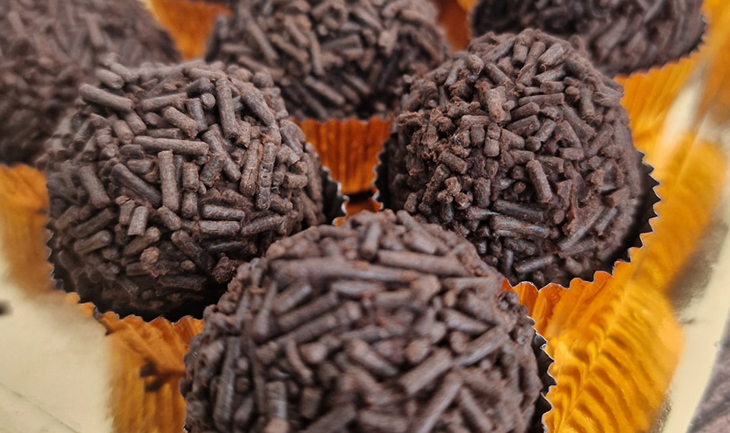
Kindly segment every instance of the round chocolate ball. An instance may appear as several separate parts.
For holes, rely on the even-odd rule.
[[[436,23],[436,9],[431,3],[418,0],[405,0],[394,2],[370,0],[300,0],[289,2],[273,2],[266,0],[249,0],[235,3],[233,16],[229,19],[221,18],[209,43],[208,60],[222,60],[228,63],[238,64],[255,71],[268,70],[281,88],[290,113],[298,119],[311,118],[322,120],[356,117],[366,119],[375,115],[390,116],[400,99],[400,89],[406,75],[422,74],[437,66],[445,58],[445,44],[443,36]]]
[[[386,206],[406,210],[421,220],[441,224],[471,241],[487,264],[497,267],[513,283],[529,281],[541,286],[551,282],[566,285],[574,276],[589,280],[597,270],[611,270],[617,256],[626,251],[625,241],[633,225],[643,193],[640,155],[633,145],[626,112],[620,105],[622,88],[592,67],[589,61],[566,42],[531,29],[516,35],[495,36],[490,34],[474,41],[467,50],[411,85],[385,151],[385,164],[378,182]]]
[[[56,278],[62,280],[65,290],[78,292],[82,301],[90,301],[103,310],[149,317],[202,313],[203,306],[217,301],[238,265],[262,254],[273,241],[302,229],[324,223],[322,174],[319,159],[299,128],[289,120],[278,90],[268,75],[199,62],[173,66],[149,66],[133,70],[113,62],[99,72],[115,79],[99,86],[83,85],[79,91],[82,102],[77,113],[64,121],[52,139],[42,164],[46,166],[50,201],[51,257]]]
[[[500,33],[511,32],[517,33],[527,28],[534,28],[571,41],[586,52],[599,70],[611,76],[646,70],[656,66],[662,66],[689,54],[701,44],[706,26],[702,12],[702,0],[684,0],[680,1],[648,0],[589,1],[581,0],[479,0],[471,14],[472,33],[478,36],[490,32]]]
[[[381,431],[407,433],[438,431],[491,431],[524,432],[543,416],[538,403],[543,387],[532,320],[514,292],[502,292],[503,277],[480,260],[471,244],[435,225],[420,225],[407,212],[362,213],[348,219],[342,227],[317,227],[273,244],[264,259],[241,267],[219,304],[206,310],[204,331],[191,342],[181,389],[187,403],[186,425],[191,432],[358,432]]]
[[[120,62],[127,66],[139,66],[143,61],[176,62],[179,57],[169,36],[161,29],[138,0],[71,0],[55,1],[43,0],[9,1],[5,0],[0,3],[0,163],[29,163],[39,154],[44,143],[50,136],[61,119],[71,110],[78,95],[77,88],[82,82],[103,81],[114,79],[95,69],[109,52],[118,54]]]

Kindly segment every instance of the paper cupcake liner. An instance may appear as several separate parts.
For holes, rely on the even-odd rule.
[[[291,119],[300,126],[306,136],[307,141],[312,143],[320,156],[322,165],[330,170],[332,177],[342,185],[342,193],[348,195],[369,192],[373,179],[372,168],[377,164],[377,156],[389,135],[392,119],[387,119],[380,117],[373,117],[366,121],[355,119],[338,120],[334,119],[324,122],[311,119],[299,120]]]
[[[468,45],[471,38],[470,27],[468,21],[468,10],[461,4],[463,0],[431,0],[437,5],[439,10],[438,19],[440,26],[444,29],[446,38],[450,45],[452,51],[464,50]]]
[[[333,180],[329,170],[322,166],[321,173],[323,200],[323,209],[326,220],[325,224],[334,224],[337,219],[346,215],[345,204],[347,198],[341,194],[341,187],[339,183]],[[70,273],[65,269],[53,266],[56,261],[52,247],[53,233],[51,229],[47,227],[45,245],[46,256],[52,267],[51,276],[56,288],[68,292],[77,292],[72,283],[66,284],[72,280]],[[178,309],[169,311],[161,316],[144,316],[146,320],[153,321],[161,317],[173,321],[190,315],[201,316],[205,305],[217,302],[217,296],[214,300],[212,295],[208,295],[201,303],[185,304]],[[94,303],[95,307],[102,313],[109,312],[109,310]],[[115,311],[121,314],[121,317],[137,316],[137,314]],[[94,302],[81,295],[82,302]],[[75,260],[79,258],[74,255]],[[224,286],[221,295],[225,290]]]
[[[539,377],[543,385],[542,391],[535,404],[535,410],[529,427],[526,433],[544,433],[549,430],[545,422],[546,415],[552,410],[552,406],[547,398],[550,388],[556,385],[556,381],[550,373],[549,370],[554,361],[546,352],[547,340],[537,332],[533,340],[533,350],[536,357]]]
[[[186,317],[175,323],[160,318],[150,322],[144,322],[140,317],[130,316],[121,319],[114,313],[97,314],[96,319],[107,329],[108,337],[112,342],[113,366],[110,404],[115,430],[121,432],[133,431],[158,432],[181,432],[183,427],[185,414],[185,403],[179,390],[179,382],[185,373],[183,358],[188,351],[189,341],[202,331],[203,321]]]
[[[689,57],[661,67],[654,68],[644,73],[635,73],[628,77],[617,77],[616,81],[624,87],[624,96],[621,101],[628,114],[635,146],[646,154],[651,154],[671,108],[680,92],[685,86],[692,73],[697,67],[701,53],[695,52]]]
[[[213,30],[216,19],[220,15],[230,15],[230,10],[223,5],[211,2],[187,0],[140,0],[146,5],[163,28],[167,30],[175,41],[178,49],[181,53],[184,59],[200,57],[204,55],[208,38]]]
[[[631,250],[640,249],[643,243],[642,237],[652,231],[652,221],[657,217],[655,206],[661,201],[656,192],[656,187],[660,184],[652,177],[653,167],[645,161],[645,156],[643,152],[639,151],[641,159],[641,169],[643,177],[644,191],[638,208],[636,212],[637,217],[625,237],[624,248],[612,259],[606,260],[606,269],[596,269],[589,280],[576,277],[570,280],[566,288],[571,286],[578,281],[590,283],[594,281],[599,273],[613,274],[614,270],[619,263],[631,261]],[[388,184],[388,155],[384,149],[378,156],[378,164],[376,168],[376,178],[374,182],[375,190],[374,200],[378,202],[382,208],[391,209],[391,199]],[[549,283],[539,289],[553,285],[555,283]]]
[[[710,22],[710,30],[706,38],[706,45],[701,52],[701,58],[705,62],[704,85],[699,109],[700,115],[709,112],[712,117],[721,123],[730,116],[730,85],[726,84],[730,81],[730,74],[727,69],[728,61],[730,61],[730,3],[718,0],[704,2]]]
[[[478,0],[456,0],[460,7],[465,11],[470,12]]]

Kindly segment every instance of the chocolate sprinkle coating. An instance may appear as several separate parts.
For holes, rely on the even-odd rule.
[[[516,33],[528,28],[540,29],[553,35],[570,40],[577,46],[587,52],[598,69],[611,76],[642,71],[680,59],[698,48],[702,41],[706,25],[702,12],[702,0],[620,0],[606,1],[564,0],[480,0],[471,14],[472,32],[477,36],[490,32],[501,33],[511,32]]]
[[[181,389],[187,403],[186,427],[192,432],[368,432],[495,431],[526,432],[532,424],[544,383],[532,343],[536,335],[525,307],[519,305],[517,293],[501,291],[503,276],[481,261],[471,244],[435,225],[420,225],[407,212],[361,213],[348,219],[341,227],[316,227],[272,245],[265,258],[241,267],[219,304],[206,310],[204,332],[191,342]]]
[[[463,52],[411,86],[384,154],[387,173],[377,181],[387,207],[406,210],[421,220],[441,224],[471,241],[486,263],[499,269],[514,284],[527,280],[541,287],[550,282],[567,285],[574,276],[589,280],[597,270],[611,270],[617,257],[626,251],[625,240],[633,226],[643,193],[640,155],[634,147],[626,113],[620,104],[622,88],[592,67],[589,61],[565,41],[529,29],[517,35],[495,36],[491,33],[472,42],[467,52]]]
[[[46,165],[50,198],[51,260],[66,290],[79,292],[82,301],[93,301],[99,309],[148,317],[201,313],[204,306],[218,300],[238,265],[264,253],[272,242],[302,229],[324,223],[322,175],[319,158],[298,127],[290,122],[278,89],[272,86],[270,77],[236,67],[223,68],[222,64],[206,65],[202,61],[173,66],[146,66],[130,70],[111,62],[105,72],[119,76],[120,87],[82,85],[80,110],[58,129],[41,164]]]
[[[172,40],[159,26],[140,2],[135,0],[0,0],[0,162],[7,163],[23,162],[28,164],[39,154],[44,143],[51,135],[62,118],[73,109],[73,104],[78,95],[77,90],[82,82],[100,82],[118,83],[118,78],[112,73],[97,70],[109,53],[117,53],[119,62],[129,67],[138,66],[144,61],[176,63],[179,57]]]
[[[232,19],[221,17],[209,42],[207,59],[242,65],[254,71],[268,70],[282,91],[288,110],[297,119],[312,118],[320,120],[355,117],[365,119],[375,115],[390,116],[400,100],[400,91],[406,75],[422,74],[440,64],[446,53],[444,38],[436,23],[436,9],[428,2],[417,0],[382,1],[378,0],[301,0],[287,1],[250,0],[236,2]]]

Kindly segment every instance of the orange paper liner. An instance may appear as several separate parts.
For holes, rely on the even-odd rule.
[[[0,224],[5,228],[0,230],[0,244],[13,254],[7,254],[9,278],[28,290],[35,293],[49,290],[48,284],[51,268],[46,262],[47,252],[45,245],[45,230],[48,201],[45,176],[37,170],[21,165],[10,168],[0,165]],[[32,272],[27,271],[31,264],[37,265]]]
[[[547,352],[556,360],[550,372],[558,383],[548,394],[547,399],[554,405],[545,420],[550,432],[573,432],[578,431],[612,433],[649,431],[663,402],[683,347],[683,338],[681,328],[668,301],[660,294],[650,288],[640,286],[631,277],[631,264],[621,264],[611,278],[606,273],[591,284],[578,282],[568,290],[557,287],[546,288],[537,293],[534,287],[518,287],[517,291],[525,298],[531,295],[551,313],[552,317],[543,316],[538,308],[533,307],[533,313],[537,318],[539,331],[544,333],[549,342]]]
[[[222,5],[200,1],[182,0],[143,0],[163,28],[167,30],[175,41],[178,49],[185,59],[200,57],[204,55],[208,38],[213,30],[216,18],[221,14],[230,15],[230,10]]]
[[[465,11],[470,12],[478,0],[456,0],[460,7]]]
[[[179,381],[184,376],[185,370],[183,359],[188,350],[189,340],[202,331],[203,321],[185,317],[174,324],[164,319],[158,319],[148,323],[137,317],[127,317],[121,320],[114,314],[108,313],[97,318],[105,326],[112,340],[114,353],[113,378],[110,404],[114,411],[113,421],[116,432],[182,432],[185,415],[185,402],[179,391]]]
[[[316,150],[321,157],[323,167],[329,168],[332,178],[342,185],[342,193],[346,195],[362,193],[371,191],[374,178],[374,168],[377,162],[377,157],[390,133],[391,119],[374,117],[367,121],[354,119],[342,120],[330,120],[326,122],[320,122],[313,119],[299,120],[293,119],[301,128],[305,134],[307,140],[313,144]]]
[[[442,28],[444,29],[446,38],[450,45],[452,51],[464,50],[468,46],[470,39],[470,28],[467,11],[458,0],[432,0],[437,6],[439,10],[438,21]]]

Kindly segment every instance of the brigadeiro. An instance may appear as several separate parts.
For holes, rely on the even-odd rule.
[[[170,316],[198,311],[218,299],[239,263],[261,255],[274,240],[325,221],[323,183],[319,160],[299,128],[290,121],[279,92],[268,75],[198,62],[174,66],[149,66],[131,70],[115,62],[99,72],[109,79],[99,86],[83,85],[79,92],[82,102],[77,113],[58,128],[41,163],[46,167],[50,200],[51,257],[55,277],[63,282],[65,290],[78,292],[82,301],[91,301],[102,310],[152,317],[162,314]]]
[[[103,70],[96,69],[109,52],[118,54],[119,62],[127,66],[139,66],[143,61],[174,62],[179,58],[171,39],[157,24],[138,0],[36,0],[14,1],[2,0],[0,4],[0,163],[31,163],[60,121],[73,107],[79,85],[83,82],[107,81],[111,79]]]
[[[385,206],[406,210],[421,220],[441,224],[471,241],[487,264],[497,267],[512,283],[530,281],[541,287],[549,282],[567,285],[572,278],[590,279],[597,270],[611,270],[617,258],[625,254],[630,238],[641,219],[637,218],[649,181],[638,151],[634,148],[625,110],[621,106],[622,87],[594,69],[589,60],[564,41],[529,29],[517,35],[488,35],[474,40],[468,49],[411,85],[385,150],[378,184]]]
[[[317,227],[271,245],[265,259],[242,266],[220,302],[206,311],[204,331],[191,342],[181,389],[187,403],[186,427],[193,432],[367,432],[422,433],[434,431],[511,432],[542,431],[541,418],[548,406],[541,395],[553,381],[547,373],[549,360],[540,349],[544,340],[536,336],[525,307],[519,305],[516,293],[501,291],[503,277],[480,260],[471,244],[435,225],[421,225],[406,212],[362,213],[350,218],[342,227]]]
[[[370,189],[378,153],[389,132],[390,119],[400,100],[402,85],[407,76],[423,74],[439,65],[445,58],[446,48],[443,36],[436,23],[437,10],[429,1],[413,0],[388,1],[366,0],[304,0],[273,2],[265,0],[235,1],[232,18],[219,21],[209,42],[207,59],[242,65],[254,71],[268,70],[281,88],[287,108],[322,155],[324,165],[332,168],[334,178],[342,182],[345,193],[357,193]]]
[[[334,0],[330,1],[300,0],[284,2],[273,2],[265,0],[235,2],[233,18],[220,22],[211,39],[207,58],[239,64],[255,71],[269,71],[281,89],[290,114],[299,119],[314,118],[320,120],[354,117],[366,119],[374,115],[389,115],[397,105],[405,75],[424,73],[436,66],[444,59],[445,52],[442,34],[435,23],[436,9],[427,2],[408,0],[393,2],[369,0]]]
[[[625,0],[603,1],[569,0],[479,0],[472,13],[471,24],[474,35],[482,35],[488,32],[519,32],[527,28],[535,28],[572,41],[586,51],[599,70],[612,76],[646,70],[675,61],[697,49],[701,43],[706,26],[702,12],[702,0]]]

